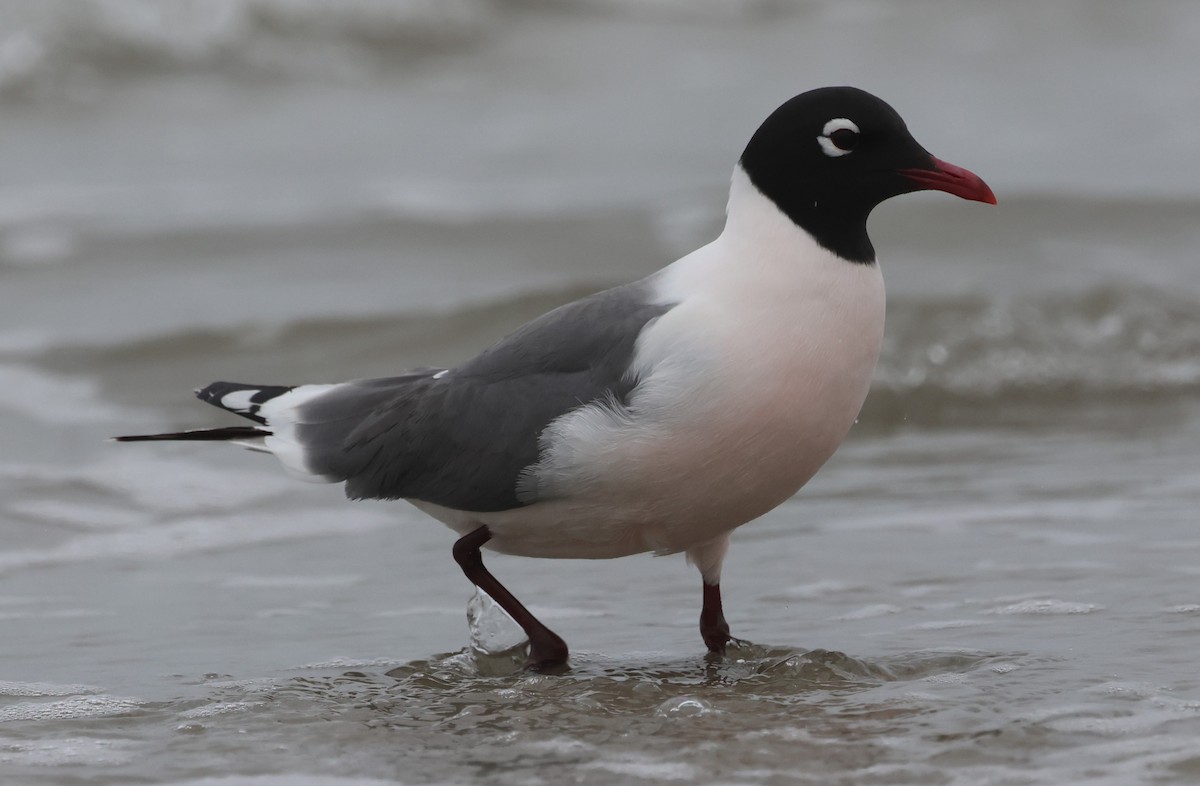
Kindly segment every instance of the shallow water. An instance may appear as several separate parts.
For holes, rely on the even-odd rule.
[[[0,49],[0,623],[0,782],[23,784],[713,783],[928,784],[1193,783],[1200,779],[1200,530],[1199,159],[1183,154],[1200,119],[1195,3],[1060,3],[1029,10],[996,4],[774,3],[477,2],[320,4],[236,0],[171,6],[157,23],[141,3],[0,3],[7,34]],[[201,445],[112,445],[116,433],[226,422],[188,393],[209,380],[331,381],[462,359],[525,319],[599,287],[643,275],[711,237],[718,227],[729,166],[754,124],[781,99],[807,86],[856,82],[892,100],[935,154],[982,173],[1002,200],[996,210],[926,195],[883,206],[871,223],[889,286],[888,340],[871,397],[848,443],[800,496],[735,534],[723,581],[727,617],[743,644],[723,660],[705,657],[696,625],[701,595],[696,572],[677,557],[574,563],[489,556],[489,566],[574,648],[565,674],[524,674],[516,655],[474,652],[465,616],[470,589],[450,558],[451,533],[403,504],[346,504],[337,489],[293,482],[267,457]]]

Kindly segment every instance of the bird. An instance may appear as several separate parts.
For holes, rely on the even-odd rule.
[[[642,553],[685,554],[702,578],[700,633],[708,651],[721,655],[734,640],[724,614],[719,580],[731,533],[794,496],[834,453],[859,415],[882,347],[886,290],[866,224],[872,209],[893,196],[933,189],[965,199],[996,205],[994,193],[978,175],[932,156],[914,139],[900,115],[883,100],[859,88],[839,86],[808,90],[781,104],[753,133],[732,173],[724,227],[714,240],[644,278],[586,296],[535,318],[458,366],[411,369],[394,376],[327,384],[271,385],[216,382],[195,392],[199,398],[255,424],[117,437],[117,441],[218,440],[274,454],[289,473],[308,480],[342,484],[349,499],[405,500],[457,533],[451,553],[467,579],[501,606],[528,636],[530,670],[564,668],[570,655],[566,642],[534,616],[483,564],[482,550],[538,558],[608,559]]]

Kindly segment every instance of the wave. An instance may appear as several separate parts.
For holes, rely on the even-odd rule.
[[[861,420],[869,428],[968,422],[1006,423],[1041,422],[1048,407],[1064,417],[1123,405],[1194,401],[1200,392],[1200,315],[1191,296],[1159,288],[1106,286],[1075,294],[1033,295],[990,298],[971,296],[939,299],[899,298],[889,304],[887,337],[871,395]],[[286,371],[290,381],[331,380],[388,374],[405,367],[459,361],[538,313],[599,288],[586,285],[557,292],[526,294],[442,312],[353,319],[346,318],[303,320],[265,330],[248,341],[246,328],[196,331],[102,347],[36,348],[37,364],[57,372],[82,372],[99,376],[106,397],[133,405],[162,405],[160,383],[182,379],[199,384],[206,373],[253,376],[264,368]]]
[[[354,78],[379,65],[380,58],[400,59],[457,46],[481,36],[495,12],[495,4],[484,0],[341,0],[333,4],[322,0],[206,0],[202,2],[129,0],[4,0],[0,6],[5,31],[0,40],[0,91],[34,91],[51,86],[70,92],[86,88],[96,77],[134,75],[171,69],[200,71],[215,70],[267,74],[321,74]]]
[[[981,413],[998,423],[1018,421],[1047,407],[1086,414],[1091,407],[1195,397],[1200,391],[1200,313],[1191,294],[1149,287],[1102,286],[1081,293],[997,298],[967,297],[941,301],[902,300],[890,306],[887,339],[864,420],[877,424],[936,423]]]
[[[525,12],[574,13],[656,19],[666,18],[722,21],[778,15],[789,10],[780,0],[573,0],[553,3],[530,0],[212,0],[40,0],[3,0],[0,4],[0,93],[33,92],[87,93],[97,77],[127,77],[170,70],[280,76],[311,76],[355,79],[412,59],[469,45],[485,38],[500,19]]]

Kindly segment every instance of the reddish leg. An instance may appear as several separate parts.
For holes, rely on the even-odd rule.
[[[480,548],[493,537],[488,527],[484,525],[462,537],[454,544],[452,554],[468,579],[503,608],[524,631],[530,642],[530,651],[527,668],[538,669],[566,664],[568,656],[568,648],[564,641],[533,616],[483,565]]]
[[[700,632],[710,652],[724,654],[728,642],[732,640],[729,627],[724,617],[719,584],[710,584],[706,582],[703,585],[703,604],[700,619]]]

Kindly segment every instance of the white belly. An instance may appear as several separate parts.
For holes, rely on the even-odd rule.
[[[761,275],[755,287],[717,287],[718,297],[690,296],[642,335],[634,365],[644,372],[627,408],[591,405],[561,418],[547,430],[544,459],[531,469],[524,493],[538,502],[518,509],[488,513],[466,513],[417,502],[417,506],[463,534],[485,523],[494,535],[488,547],[504,553],[538,557],[607,558],[649,551],[668,553],[686,550],[720,537],[777,506],[803,486],[834,452],[859,414],[883,340],[883,284],[878,268],[829,257],[799,278],[785,269],[783,280]],[[667,277],[662,286],[678,284]]]

